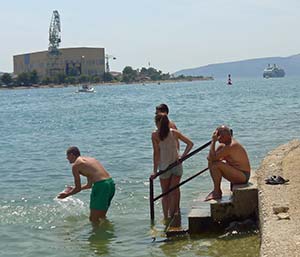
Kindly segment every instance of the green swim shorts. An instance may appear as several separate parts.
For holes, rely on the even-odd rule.
[[[90,197],[90,209],[100,210],[107,211],[110,205],[112,199],[115,193],[115,184],[112,178],[107,179],[95,182],[92,187],[92,191]]]

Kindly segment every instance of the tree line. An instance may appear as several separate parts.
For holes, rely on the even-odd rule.
[[[178,77],[174,77],[168,73],[162,73],[162,71],[156,69],[151,67],[147,68],[143,67],[140,69],[134,69],[130,66],[126,66],[120,74],[114,75],[109,72],[105,72],[103,76],[95,75],[90,76],[84,75],[71,74],[67,75],[63,73],[59,73],[51,77],[45,77],[41,78],[35,70],[28,72],[24,72],[16,76],[12,76],[12,75],[8,73],[4,73],[0,78],[0,84],[5,85],[9,87],[22,86],[42,85],[57,84],[68,84],[89,83],[112,82],[121,82],[128,83],[154,81],[174,80],[183,79],[191,80],[196,77],[187,77],[182,75]],[[203,78],[203,76],[199,76],[195,78]]]

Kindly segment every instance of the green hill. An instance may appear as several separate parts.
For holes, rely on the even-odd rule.
[[[223,78],[230,74],[234,77],[262,77],[263,71],[265,67],[269,64],[275,64],[284,69],[287,76],[300,76],[300,54],[287,57],[274,57],[251,59],[226,63],[212,64],[195,68],[180,70],[173,74],[176,76],[182,75],[189,76],[201,76],[199,75],[208,76],[212,76],[215,78]]]

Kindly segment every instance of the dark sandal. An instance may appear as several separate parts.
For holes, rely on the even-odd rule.
[[[274,175],[272,176],[271,176],[266,179],[265,180],[266,184],[276,185],[279,184],[284,184],[290,181],[287,178],[287,180],[280,176],[276,176]]]

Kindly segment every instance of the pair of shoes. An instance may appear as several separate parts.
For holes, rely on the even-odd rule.
[[[278,176],[272,175],[274,176],[271,176],[266,179],[265,180],[266,184],[276,185],[279,184],[284,184],[290,181],[287,179],[282,178],[284,177]]]

